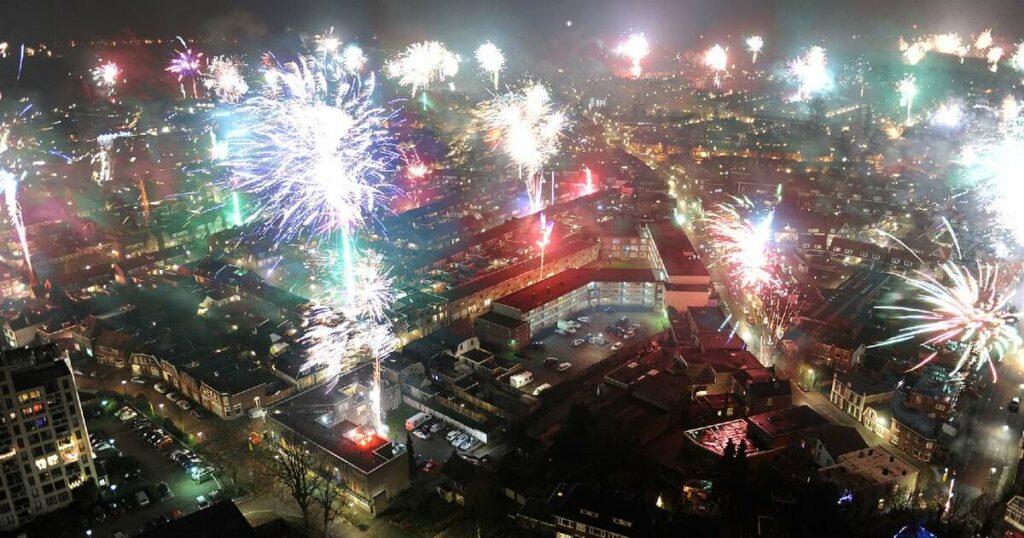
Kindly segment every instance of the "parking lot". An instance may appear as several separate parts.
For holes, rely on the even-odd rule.
[[[115,483],[116,488],[101,487],[103,503],[118,497],[126,499],[128,508],[124,514],[111,517],[106,521],[93,527],[93,536],[112,536],[118,531],[123,531],[129,536],[136,535],[146,522],[177,509],[186,514],[196,511],[196,498],[201,495],[209,496],[210,492],[219,488],[218,480],[212,479],[200,484],[192,480],[188,472],[169,459],[169,453],[183,447],[176,442],[162,449],[155,449],[136,432],[131,429],[128,422],[122,422],[109,415],[88,421],[89,433],[98,433],[103,439],[113,440],[113,445],[126,456],[136,457],[143,475],[142,480],[130,482],[122,478]],[[151,496],[149,505],[140,507],[130,501],[136,491],[150,489],[161,482],[166,482],[175,496],[164,500]]]
[[[583,312],[575,313],[574,318],[581,316],[590,316],[590,322],[582,324],[575,334],[563,335],[556,334],[553,328],[534,336],[532,340],[543,342],[543,350],[531,345],[517,354],[517,358],[523,363],[524,368],[533,374],[533,382],[519,389],[529,394],[544,383],[554,386],[563,381],[578,375],[586,369],[612,355],[616,343],[630,343],[659,332],[664,328],[665,319],[661,312],[646,310],[617,309],[611,312],[589,310]],[[627,340],[608,332],[606,327],[619,321],[624,316],[629,317],[629,324],[641,325],[632,339]],[[581,339],[585,341],[587,334],[602,335],[608,342],[604,345],[597,345],[585,342],[578,346],[573,346],[574,340]],[[568,371],[560,373],[554,365],[545,365],[544,360],[548,357],[555,357],[558,363],[567,362],[572,365]]]
[[[439,433],[432,435],[430,439],[422,439],[412,436],[414,452],[420,461],[434,460],[438,464],[443,464],[455,450],[446,438],[446,433],[451,430],[447,429]],[[388,414],[389,436],[393,441],[405,444],[407,439],[404,424],[406,419],[416,414],[418,411],[404,404]],[[467,451],[457,449],[457,453],[480,455],[489,451],[490,446],[478,443]]]

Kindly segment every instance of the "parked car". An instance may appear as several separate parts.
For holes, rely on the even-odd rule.
[[[166,515],[171,519],[173,520],[182,518],[184,515],[182,511],[176,508],[169,511],[168,511]]]
[[[192,478],[196,483],[202,483],[208,480],[213,477],[214,470],[210,467],[203,467],[191,472]]]
[[[169,435],[160,439],[152,445],[158,449],[163,449],[168,447],[174,444],[174,439]]]
[[[581,316],[577,318],[577,321],[581,323],[586,324],[590,323],[591,319],[587,316]]]
[[[546,344],[542,341],[535,341],[531,342],[530,347],[543,350],[544,349],[546,349]]]
[[[1018,413],[1020,409],[1020,399],[1021,398],[1017,397],[1012,398],[1007,407],[1008,411],[1012,413]]]
[[[452,429],[447,433],[445,437],[448,442],[451,442],[454,438],[462,433],[460,431],[456,429]]]
[[[195,504],[196,502],[197,509],[202,510],[211,506],[211,502],[203,495],[199,495],[201,496],[196,497]]]
[[[154,383],[153,387],[155,391],[161,394],[165,394],[170,390],[167,386],[162,383]]]
[[[160,482],[157,487],[157,491],[160,496],[161,500],[166,500],[174,497],[174,493],[166,482]]]
[[[138,491],[135,495],[135,500],[137,504],[141,507],[147,506],[150,502],[150,499],[144,491]]]
[[[543,362],[544,366],[554,366],[558,364],[560,360],[556,357],[546,357]]]
[[[184,399],[183,399],[176,401],[176,405],[180,408],[187,411],[191,409],[191,404],[188,400]]]
[[[425,431],[422,429],[418,428],[412,431],[412,435],[422,440],[428,440],[433,436],[429,431]]]
[[[129,407],[125,406],[120,409],[115,415],[121,422],[125,422],[129,421],[138,417],[137,412],[133,409]]]
[[[434,470],[434,469],[438,467],[438,463],[432,459],[428,459],[421,469],[426,472],[430,472]]]
[[[555,328],[554,333],[558,335],[564,336],[568,334],[568,332],[562,329],[556,329]]]
[[[456,447],[468,437],[466,434],[462,433],[459,434],[452,439],[450,441],[451,445]]]
[[[192,408],[189,412],[190,415],[195,418],[200,420],[204,419],[206,415],[200,410],[196,408]]]
[[[175,392],[169,392],[164,396],[173,402],[177,402],[185,398],[181,395]]]
[[[433,435],[439,433],[444,430],[446,426],[443,422],[438,421],[430,425],[430,431]]]
[[[584,344],[586,340],[582,339],[575,339],[572,343],[573,348],[574,347],[578,347]]]
[[[613,344],[612,345],[610,349],[614,352],[619,350],[623,347],[623,343],[621,342],[617,342]]]
[[[557,368],[558,372],[565,372],[572,368],[572,364],[567,362],[562,362],[564,363],[559,364]]]
[[[538,396],[544,392],[545,391],[551,388],[551,386],[548,382],[538,386],[532,391],[532,395],[534,396]]]
[[[142,384],[142,385],[146,384],[146,380],[143,376],[139,375],[134,375],[130,378],[130,382],[136,384]]]

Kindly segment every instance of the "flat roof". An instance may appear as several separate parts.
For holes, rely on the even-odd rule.
[[[711,367],[717,372],[733,372],[745,369],[752,369],[763,368],[760,363],[749,351],[741,350],[737,351],[729,350],[713,350],[709,351],[683,354],[683,360],[688,366],[707,365]]]
[[[707,269],[697,256],[694,248],[682,228],[667,222],[649,226],[652,238],[668,275],[709,276]]]
[[[283,411],[276,409],[267,416],[301,436],[314,443],[350,465],[367,474],[398,456],[394,453],[392,443],[384,438],[366,431],[359,435],[352,435],[361,431],[357,425],[347,420],[343,420],[331,427],[318,420],[319,414]],[[353,438],[359,438],[362,442],[355,442]]]
[[[718,455],[723,455],[726,446],[730,439],[737,448],[741,441],[746,441],[747,451],[748,456],[760,451],[748,435],[749,423],[741,418],[685,431],[685,435],[693,442],[708,451]]]
[[[776,411],[772,411],[752,416],[747,419],[754,427],[762,431],[770,437],[777,437],[828,424],[828,420],[806,405],[801,405]]]
[[[482,321],[503,327],[513,330],[527,324],[528,322],[520,320],[495,312],[491,310],[476,318],[477,322]]]
[[[540,256],[536,256],[527,260],[487,274],[444,292],[441,295],[450,301],[455,301],[475,294],[486,289],[496,286],[515,277],[540,267]],[[593,242],[582,240],[568,240],[558,247],[547,252],[545,258],[545,263],[551,263],[564,257],[570,256],[593,246]]]
[[[698,332],[718,332],[728,327],[727,318],[720,308],[716,307],[687,307],[687,313],[696,326]]]
[[[649,269],[578,268],[580,269],[570,269],[505,296],[494,301],[522,312],[527,312],[545,304],[592,282],[657,282],[654,273]]]

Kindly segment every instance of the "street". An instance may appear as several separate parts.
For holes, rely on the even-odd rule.
[[[1024,381],[1021,364],[1022,356],[1017,352],[1003,360],[998,381],[982,390],[981,397],[978,401],[964,400],[956,422],[961,428],[951,450],[950,467],[958,469],[956,494],[964,496],[964,500],[973,499],[985,492],[989,494],[992,501],[1000,499],[1014,478],[1019,457],[1018,448],[1024,426],[1019,413],[1011,413],[1005,408],[1010,400],[1021,395],[1021,385]],[[989,376],[986,368],[981,375]]]

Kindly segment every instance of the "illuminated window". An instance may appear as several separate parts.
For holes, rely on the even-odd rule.
[[[39,470],[43,470],[47,468],[47,462],[45,458],[40,458],[35,461],[35,465]]]

